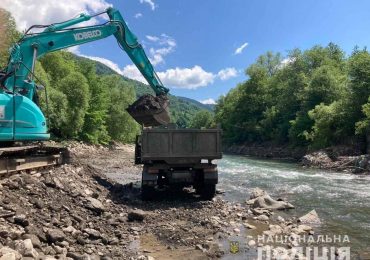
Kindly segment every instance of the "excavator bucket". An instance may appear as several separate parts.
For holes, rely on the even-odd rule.
[[[148,127],[149,126],[153,126],[166,125],[170,123],[169,106],[169,101],[166,95],[155,96],[157,97],[148,94],[142,96],[126,109],[129,114],[141,125]]]

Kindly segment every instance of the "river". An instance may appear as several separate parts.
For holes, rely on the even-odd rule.
[[[323,223],[317,232],[330,235],[349,235],[350,241],[351,251],[360,251],[369,250],[370,242],[370,175],[364,176],[345,173],[331,172],[315,169],[305,169],[295,163],[291,163],[271,160],[264,160],[256,159],[244,156],[230,155],[225,155],[223,159],[219,161],[219,183],[218,187],[225,190],[225,199],[233,201],[237,201],[244,202],[249,196],[249,192],[252,188],[259,187],[265,190],[274,198],[285,198],[297,208],[289,211],[288,215],[300,216],[314,209],[316,210],[320,218]]]

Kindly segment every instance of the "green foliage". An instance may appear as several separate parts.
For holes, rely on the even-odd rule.
[[[193,117],[191,121],[190,126],[192,128],[200,128],[198,129],[205,128],[210,128],[214,126],[213,114],[210,112],[206,110],[202,110],[202,111],[197,112]]]
[[[296,146],[324,147],[347,141],[356,137],[363,137],[369,129],[370,107],[368,99],[370,95],[370,54],[365,50],[356,50],[347,59],[344,53],[337,45],[330,43],[327,47],[316,46],[303,52],[297,49],[291,51],[286,59],[282,60],[280,54],[267,53],[261,56],[246,71],[248,80],[240,84],[229,92],[225,97],[221,97],[215,109],[215,118],[223,127],[225,140],[229,143],[272,141],[278,143],[289,143]]]
[[[14,43],[20,38],[20,34],[16,29],[16,24],[14,19],[10,14],[9,12],[1,8],[0,9],[0,69],[2,69],[7,65],[7,61],[9,56],[9,50],[13,43]]]
[[[96,75],[96,69],[94,65],[91,61],[83,59],[78,62],[80,72],[85,76],[87,80],[89,85],[90,95],[90,99],[87,111],[86,112],[84,120],[84,123],[81,135],[81,139],[94,144],[103,143],[105,144],[109,142],[111,137],[110,137],[107,129],[106,122],[108,116],[109,98],[109,89],[106,87],[104,87],[104,80]]]
[[[70,138],[77,138],[82,129],[84,122],[85,115],[87,111],[89,103],[90,95],[89,90],[89,86],[87,80],[84,75],[78,72],[72,72],[60,80],[56,88],[66,95],[68,103],[67,118],[67,122],[62,128],[64,135],[63,137]]]
[[[110,100],[108,110],[107,126],[108,132],[112,139],[123,142],[131,142],[135,140],[135,138],[139,131],[139,126],[126,111],[127,106],[134,102],[136,98],[135,92],[133,87],[124,82],[119,75],[110,75],[102,77],[102,82],[104,82],[105,88],[109,89],[110,95]]]

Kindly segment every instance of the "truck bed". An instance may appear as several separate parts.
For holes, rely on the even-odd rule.
[[[140,138],[141,152],[141,161],[144,163],[150,161],[163,161],[170,164],[177,164],[196,163],[204,159],[210,160],[222,158],[221,143],[221,129],[166,129],[156,128],[154,129],[144,129]]]

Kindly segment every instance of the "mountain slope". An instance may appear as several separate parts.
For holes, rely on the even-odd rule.
[[[213,111],[213,105],[205,105],[195,100],[189,98],[176,96],[169,94],[170,103],[170,107],[171,117],[172,122],[176,123],[180,127],[187,127],[193,116],[199,111],[204,110]],[[137,97],[141,96],[145,94],[150,94],[154,95],[154,92],[149,85],[143,83],[135,80],[130,79],[122,75],[123,80],[129,84],[134,86],[136,93]],[[115,71],[100,62],[95,61],[97,74],[104,75],[117,74]]]

